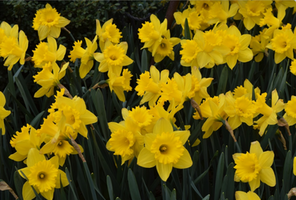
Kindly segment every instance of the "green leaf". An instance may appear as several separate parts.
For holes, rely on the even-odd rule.
[[[34,128],[38,128],[39,125],[40,127],[40,122],[42,118],[45,111],[40,112],[31,122],[30,125],[34,127]]]
[[[108,174],[106,178],[107,180],[107,187],[109,195],[110,200],[113,200],[114,198],[113,194],[113,190],[112,181],[109,175]]]
[[[224,173],[224,152],[222,152],[219,159],[218,164],[216,175],[215,184],[215,188],[214,199],[217,200],[218,200],[220,196],[220,192],[222,185],[222,181]]]
[[[25,86],[26,86],[26,84],[22,82],[21,83],[17,76],[16,78],[15,76],[15,80],[22,97],[24,101],[26,107],[29,112],[30,109],[33,113],[33,115],[37,115],[38,113],[38,111],[35,105],[35,103],[32,98],[30,93],[29,92],[27,87],[22,87]]]
[[[100,125],[102,132],[104,136],[105,140],[108,140],[109,136],[108,135],[109,131],[107,119],[106,114],[104,101],[102,93],[99,88],[97,91],[96,89],[96,91],[92,89],[91,92],[92,100],[96,110],[97,115]]]
[[[217,92],[216,94],[218,95],[222,93],[225,93],[226,91],[226,84],[227,86],[228,77],[229,69],[227,65],[225,65],[223,69],[219,78],[220,78],[219,80]]]
[[[72,180],[70,176],[70,173],[67,167],[65,170],[65,171],[69,184],[71,190],[73,194],[75,200],[79,200],[78,199],[76,195],[76,192],[74,192],[78,190],[77,189],[73,187],[76,187],[74,186],[73,185],[73,181],[70,180]]]
[[[137,200],[141,199],[141,198],[138,186],[136,180],[135,176],[131,169],[128,169],[128,181],[129,189],[131,197],[132,200]]]
[[[24,179],[22,178],[18,172],[19,171],[15,171],[14,174],[14,183],[16,192],[19,197],[22,196],[22,188],[24,183]]]
[[[150,64],[148,59],[147,50],[145,49],[142,50],[141,59],[141,72],[144,73],[145,71],[149,71],[149,66]]]
[[[185,35],[184,38],[185,36],[184,40],[185,39],[191,40],[191,35],[189,27],[187,17],[185,20],[184,27],[184,32]]]

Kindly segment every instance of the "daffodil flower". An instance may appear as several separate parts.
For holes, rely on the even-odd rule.
[[[267,151],[263,152],[259,142],[257,141],[251,143],[250,152],[245,153],[237,153],[233,154],[233,158],[235,163],[234,169],[236,170],[234,180],[237,181],[248,182],[252,192],[260,186],[260,181],[261,181],[271,187],[274,187],[276,183],[275,174],[271,167],[274,159],[274,155],[273,151]]]
[[[167,181],[173,167],[175,168],[182,169],[189,168],[192,164],[192,160],[189,153],[185,147],[183,146],[186,142],[190,134],[190,131],[173,131],[173,127],[169,121],[161,117],[156,123],[153,130],[153,133],[149,133],[144,136],[145,147],[141,150],[138,156],[137,164],[142,167],[147,168],[151,168],[155,166],[160,177],[163,181]]]

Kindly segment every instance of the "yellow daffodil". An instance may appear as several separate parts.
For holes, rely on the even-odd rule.
[[[139,30],[139,38],[144,44],[143,48],[148,48],[154,58],[155,62],[159,62],[165,58],[167,56],[172,60],[174,60],[174,54],[173,47],[180,42],[180,38],[170,37],[170,32],[167,28],[167,22],[166,18],[161,24],[158,18],[154,15],[152,14],[150,17],[151,22],[145,22]]]
[[[4,22],[2,22],[0,28],[0,37],[2,37],[0,40],[0,56],[4,58],[5,59],[4,66],[8,66],[8,70],[11,70],[14,64],[15,64],[19,61],[22,66],[25,62],[25,56],[28,46],[28,41],[27,37],[23,31],[18,32],[18,29],[19,31],[18,25],[14,25],[11,29],[11,27],[8,23]]]
[[[138,155],[144,144],[143,135],[132,126],[135,125],[135,124],[130,117],[127,117],[124,123],[118,123],[112,122],[108,123],[109,128],[111,131],[111,137],[108,141],[106,145],[106,147],[109,151],[113,151],[115,156],[116,155],[120,155],[121,157],[121,164],[124,164],[125,162],[126,161],[138,156]]]
[[[287,57],[291,59],[294,59],[293,49],[296,49],[296,37],[293,33],[291,29],[291,25],[289,23],[286,28],[280,30],[278,29],[274,31],[274,33],[273,37],[270,42],[266,47],[273,50],[275,52],[274,59],[275,63],[277,64],[284,60]]]
[[[248,62],[252,60],[253,56],[252,50],[247,47],[249,46],[251,39],[251,35],[247,34],[242,35],[236,26],[231,26],[227,29],[227,33],[225,36],[223,41],[225,46],[227,46],[230,51],[224,58],[226,62],[230,69],[233,69],[238,61],[243,62]]]
[[[96,35],[92,42],[87,38],[85,38],[86,43],[88,48],[84,49],[81,47],[82,41],[80,41],[74,42],[73,50],[71,51],[69,56],[70,60],[70,61],[75,62],[77,58],[81,59],[81,64],[79,68],[79,74],[81,78],[84,78],[91,69],[93,67],[94,61],[94,53],[97,49],[97,37]]]
[[[189,153],[185,147],[183,146],[186,142],[190,134],[190,131],[173,131],[173,127],[169,121],[161,117],[156,123],[153,130],[153,133],[149,133],[144,136],[144,140],[145,146],[140,152],[138,156],[137,164],[142,167],[149,168],[156,166],[157,171],[160,177],[163,181],[167,181],[173,167],[175,168],[182,169],[189,168],[192,164],[192,160]]]
[[[257,96],[256,104],[258,109],[257,112],[263,115],[263,116],[256,121],[255,122],[260,129],[259,133],[261,137],[263,135],[268,125],[272,125],[277,124],[278,120],[277,119],[277,113],[281,112],[284,109],[285,105],[282,99],[280,99],[276,90],[273,90],[272,93],[272,98],[271,107],[268,106],[265,101],[266,93]]]
[[[248,79],[245,79],[243,87],[242,85],[238,86],[234,89],[233,95],[235,99],[243,96],[247,97],[250,100],[252,100],[253,90],[253,86]]]
[[[49,36],[56,38],[58,38],[60,34],[62,26],[63,28],[71,22],[67,19],[61,16],[60,15],[54,7],[53,9],[51,5],[47,3],[45,7],[45,8],[37,10],[35,17],[33,20],[33,28],[38,31],[39,40],[41,41],[42,40]]]
[[[156,67],[152,65],[150,68],[150,73],[146,71],[145,73],[141,74],[139,79],[137,79],[137,85],[135,88],[136,91],[138,96],[144,96],[141,100],[140,104],[146,103],[147,101],[150,108],[155,105],[156,105],[156,101],[157,101],[161,94],[161,90],[160,85],[167,82],[168,78],[169,72],[168,70],[163,70],[159,72]]]
[[[35,98],[37,98],[41,97],[45,95],[48,97],[52,96],[54,93],[54,87],[55,87],[60,83],[59,81],[65,76],[67,67],[68,67],[69,63],[65,63],[60,70],[59,66],[54,62],[45,64],[50,66],[44,66],[42,70],[43,71],[38,72],[38,74],[34,76],[33,77],[35,82],[40,85],[42,86],[34,95]]]
[[[274,155],[273,151],[265,151],[264,153],[258,141],[251,142],[250,152],[245,153],[237,153],[233,154],[233,158],[235,163],[234,170],[235,168],[235,176],[234,180],[237,181],[248,182],[252,192],[260,186],[260,181],[261,181],[271,187],[274,187],[276,183],[275,175],[271,167],[274,159]]]
[[[43,142],[44,138],[37,133],[35,128],[28,124],[27,125],[22,127],[20,132],[17,131],[15,135],[11,138],[10,142],[11,146],[15,148],[16,150],[16,152],[10,155],[9,158],[15,161],[22,161],[26,159],[28,155],[29,150],[32,148],[37,148],[39,149],[42,142]]]
[[[214,131],[217,131],[223,124],[223,120],[227,119],[227,115],[224,110],[225,99],[225,95],[223,94],[218,95],[220,96],[216,96],[212,98],[210,97],[205,99],[200,106],[201,112],[203,117],[208,118],[204,123],[202,127],[202,131],[205,132],[203,136],[204,139],[210,137]],[[200,116],[196,111],[193,116],[194,119],[200,119]]]
[[[105,22],[101,28],[100,20],[96,19],[96,34],[99,38],[99,45],[102,52],[104,48],[106,42],[109,41],[113,44],[118,44],[120,40],[122,37],[121,33],[115,24],[113,24],[113,19],[111,19]]]
[[[151,51],[153,56],[154,56],[154,61],[157,63],[162,61],[166,56],[170,58],[173,62],[174,60],[174,54],[173,47],[179,43],[180,41],[180,39],[175,37],[170,37],[170,33],[168,30],[162,37],[160,43],[157,48],[153,47],[147,49]],[[157,50],[155,52],[153,55],[153,48]]]
[[[265,34],[267,29],[264,29],[264,30],[260,32],[260,34],[255,36],[251,38],[250,47],[253,53],[255,61],[258,62],[259,62],[263,59],[265,51],[266,51],[266,46],[269,42],[270,41],[269,37],[265,37]]]
[[[290,7],[294,7],[295,9],[296,3],[295,1],[289,1],[279,0],[275,0],[275,7],[277,8],[278,14],[276,15],[281,16],[281,20],[282,19],[285,17],[286,13],[286,9]]]
[[[6,131],[5,127],[4,120],[9,114],[10,116],[11,111],[5,109],[4,107],[6,103],[6,100],[4,95],[0,90],[0,127],[2,134],[3,135],[4,135]]]
[[[252,29],[255,25],[255,24],[259,24],[261,19],[264,17],[263,14],[268,7],[271,7],[272,1],[270,0],[263,1],[255,0],[248,0],[246,1],[237,1],[240,7],[239,9],[239,13],[242,14],[243,18],[243,22],[245,26],[248,30]]]
[[[291,100],[289,100],[286,104],[285,109],[285,113],[283,117],[287,122],[289,126],[294,126],[292,125],[296,124],[296,96],[292,95],[294,96],[291,96]]]
[[[247,192],[248,193],[241,191],[237,191],[236,190],[235,195],[236,200],[260,200],[259,196],[255,193],[251,191]]]
[[[166,18],[161,24],[158,18],[153,14],[150,15],[150,21],[152,22],[147,22],[143,23],[141,28],[138,29],[138,34],[139,38],[144,45],[142,48],[148,48],[152,47],[155,43],[160,43],[161,37],[162,34],[167,31],[167,22]],[[157,50],[153,48],[152,52],[154,52]],[[158,45],[155,45],[155,46],[157,49]]]
[[[101,72],[108,72],[108,76],[110,76],[110,74],[115,74],[116,76],[120,76],[122,69],[123,66],[128,66],[134,61],[126,55],[128,47],[128,46],[127,42],[122,42],[119,44],[115,44],[115,45],[110,42],[106,41],[104,48],[102,49],[102,53],[96,53],[95,52],[94,57],[100,64],[98,70]]]
[[[130,87],[130,82],[132,75],[128,69],[124,69],[122,73],[122,76],[117,76],[116,74],[112,73],[109,74],[109,78],[107,81],[111,92],[114,91],[120,101],[124,102],[125,100],[124,90],[125,91],[131,91],[132,89],[131,85]]]
[[[66,52],[66,50],[65,46],[61,45],[60,44],[58,49],[57,46],[57,44],[55,39],[54,38],[49,36],[48,38],[47,36],[47,43],[45,42],[40,42],[33,51],[34,55],[33,53],[32,61],[36,64],[33,66],[37,67],[42,68],[43,65],[49,62],[56,62],[57,60],[60,61],[63,59]]]
[[[191,99],[191,98],[194,99],[197,104],[200,104],[203,98],[204,99],[210,97],[207,91],[207,87],[209,87],[213,79],[214,78],[202,78],[200,71],[195,65],[193,68],[192,66],[191,87],[191,88],[188,94],[188,98]]]
[[[225,96],[226,96],[226,103],[224,109],[224,110],[227,114],[229,116],[228,121],[228,122],[230,126],[233,130],[239,127],[243,122],[247,124],[248,126],[252,126],[253,124],[253,119],[257,112],[257,108],[255,104],[255,101],[251,100],[245,96],[242,96],[235,99],[232,93],[231,92],[227,92]]]
[[[74,131],[79,133],[83,136],[87,138],[88,130],[87,132],[86,125],[91,124],[97,122],[97,118],[93,113],[88,110],[87,111],[86,105],[83,99],[79,97],[76,96],[72,99],[62,96],[64,91],[62,89],[62,93],[58,95],[56,95],[56,99],[49,110],[48,110],[50,114],[49,118],[51,118],[53,122],[59,126],[60,127],[67,126],[72,129],[72,133]],[[64,125],[61,123],[65,120]],[[61,131],[64,128],[60,128]],[[61,125],[58,124],[60,123]]]
[[[39,195],[39,193],[48,200],[54,199],[53,198],[55,188],[61,188],[61,183],[63,187],[69,185],[68,178],[67,180],[66,173],[59,169],[58,158],[57,156],[53,157],[49,160],[46,160],[45,156],[40,154],[36,147],[29,150],[27,162],[27,167],[18,170],[18,172],[24,179],[26,175],[27,182],[24,183],[22,191],[23,199],[26,200],[30,200],[36,197],[36,196],[32,188],[32,186]]]
[[[77,137],[77,131],[73,130],[70,126],[66,126],[66,117],[62,115],[62,118],[57,124],[52,121],[52,117],[50,115],[48,118],[44,119],[44,121],[39,130],[37,130],[38,134],[43,136],[44,138],[45,136],[44,142],[47,143],[41,147],[40,152],[42,154],[49,154],[54,153],[54,155],[58,156],[59,160],[59,166],[63,166],[67,156],[71,154],[77,154],[77,152],[74,148],[68,141],[72,138],[75,140]],[[82,153],[84,151],[82,147],[78,144],[79,148]]]

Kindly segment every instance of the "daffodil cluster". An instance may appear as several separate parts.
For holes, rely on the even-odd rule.
[[[156,166],[157,171],[160,177],[163,181],[167,180],[171,172],[173,167],[181,169],[187,168],[192,165],[192,161],[190,155],[184,146],[190,134],[189,130],[181,131],[174,131],[173,127],[176,126],[172,123],[175,121],[174,115],[178,110],[168,112],[161,106],[158,105],[148,110],[145,106],[140,107],[136,107],[129,111],[126,108],[122,109],[122,115],[124,120],[119,123],[111,122],[108,124],[111,131],[111,136],[106,145],[107,149],[114,152],[114,155],[118,155],[121,156],[121,162],[123,165],[125,161],[130,160],[130,161],[135,157],[138,159],[137,164],[142,167],[149,168]]]
[[[140,77],[137,81],[137,85],[135,89],[138,95],[143,97],[140,103],[141,104],[148,102],[150,108],[158,104],[162,105],[166,102],[170,102],[170,108],[175,107],[179,105],[183,105],[184,102],[190,99],[194,99],[198,105],[201,101],[201,100],[210,96],[207,91],[207,87],[212,83],[213,78],[202,78],[200,71],[197,67],[192,68],[192,72],[182,76],[179,73],[175,72],[172,78],[168,77],[170,71],[166,70],[159,72],[155,66],[150,66],[150,72],[146,72],[140,75]]]
[[[260,89],[258,88],[253,89],[253,85],[246,79],[244,82],[244,86],[237,86],[233,92],[229,91],[225,94],[220,94],[219,96],[209,97],[204,100],[199,107],[201,112],[195,112],[193,116],[194,119],[201,119],[201,117],[207,118],[202,127],[202,131],[205,132],[202,138],[208,138],[215,131],[217,131],[227,120],[227,124],[231,127],[231,130],[235,130],[244,123],[255,128],[253,129],[259,129],[259,135],[262,136],[266,130],[268,125],[274,125],[278,123],[278,113],[282,111],[285,107],[285,104],[282,99],[279,99],[278,94],[276,90],[272,91],[271,106],[266,104],[266,99],[267,93],[261,93]],[[285,115],[285,117],[291,122],[290,118]],[[253,97],[253,92],[254,92],[256,97]],[[288,113],[292,109],[288,109]]]

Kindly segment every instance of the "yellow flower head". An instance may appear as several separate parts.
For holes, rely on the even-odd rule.
[[[161,90],[160,85],[168,80],[169,71],[168,70],[164,70],[160,72],[158,71],[156,67],[152,65],[150,68],[150,73],[146,71],[146,72],[140,75],[140,79],[137,79],[137,85],[135,89],[137,92],[138,96],[143,96],[143,97],[140,103],[141,104],[148,102],[150,108],[156,104],[156,102],[160,96],[161,92]]]
[[[240,126],[243,122],[247,124],[248,126],[252,126],[253,124],[253,119],[255,116],[257,112],[257,108],[254,101],[250,99],[245,96],[242,96],[235,99],[232,94],[231,92],[227,92],[226,95],[226,104],[224,110],[227,114],[229,116],[228,121],[229,124],[233,130]]]
[[[235,164],[234,169],[236,169],[235,174],[235,181],[248,182],[252,192],[260,186],[260,181],[261,181],[270,186],[273,187],[276,185],[275,175],[271,167],[272,163],[273,163],[274,155],[273,151],[267,151],[263,152],[259,142],[257,141],[251,143],[250,151],[245,154],[241,153],[237,153],[233,155],[233,157]]]
[[[61,70],[55,62],[52,63],[47,63],[43,70],[37,73],[37,75],[33,76],[35,82],[40,85],[42,86],[34,95],[35,98],[37,98],[41,97],[45,95],[48,97],[52,96],[54,93],[54,87],[55,87],[60,83],[59,80],[63,78],[65,76],[67,67],[68,67],[69,63],[65,63],[62,67]]]
[[[58,128],[63,131],[65,129],[62,127],[68,127],[72,129],[72,132],[78,132],[83,136],[87,138],[87,134],[88,132],[86,128],[86,125],[91,124],[97,122],[97,117],[87,109],[84,101],[82,98],[75,96],[73,99],[67,98],[63,96],[58,95],[57,94],[55,104],[54,102],[49,110],[48,110],[50,114],[48,117],[49,118],[56,124],[60,127]],[[63,134],[58,131],[58,135],[55,137],[58,138],[59,134]],[[66,133],[68,132],[67,130]]]
[[[67,19],[61,16],[60,15],[55,8],[52,8],[50,4],[47,3],[45,8],[38,10],[37,11],[33,20],[33,28],[38,31],[39,40],[42,40],[49,36],[56,38],[58,38],[60,34],[62,26],[63,28],[71,22]]]
[[[273,37],[270,42],[266,47],[275,51],[274,60],[277,65],[279,63],[287,57],[291,59],[294,59],[293,49],[295,49],[296,47],[296,43],[295,36],[292,31],[291,28],[285,28],[281,30],[278,29],[274,31],[274,33]],[[286,25],[289,27],[290,27],[290,25]]]
[[[250,43],[250,47],[252,51],[254,56],[255,56],[255,60],[256,62],[260,62],[263,59],[266,48],[266,45],[269,43],[270,39],[270,38],[265,36],[267,32],[267,29],[264,29],[264,30],[260,32],[260,34],[254,37],[253,36]]]
[[[272,92],[272,98],[271,107],[266,104],[265,101],[266,93],[261,95],[258,95],[256,102],[256,105],[258,109],[257,112],[263,115],[262,116],[262,117],[256,121],[255,122],[260,129],[259,133],[261,137],[263,135],[268,125],[272,125],[277,124],[278,120],[277,119],[277,113],[281,112],[284,109],[285,105],[282,99],[280,99],[276,90],[275,90],[273,91]]]
[[[183,145],[184,145],[190,135],[189,131],[173,131],[173,127],[169,121],[161,117],[156,123],[153,129],[153,133],[149,133],[144,136],[145,146],[140,152],[138,157],[137,164],[142,167],[149,168],[156,166],[157,171],[160,177],[163,181],[167,180],[171,172],[173,167],[176,168],[183,169],[188,168],[192,165],[192,161],[190,155]]]
[[[202,127],[202,131],[205,132],[202,138],[206,138],[210,137],[213,132],[216,131],[223,125],[222,120],[224,120],[228,117],[224,110],[225,102],[225,95],[223,94],[218,95],[220,96],[216,96],[212,98],[210,97],[205,99],[200,106],[201,112],[203,117],[208,118],[204,123]],[[194,119],[200,119],[199,113],[195,112],[193,116]]]
[[[79,74],[81,78],[84,78],[91,69],[93,67],[94,61],[94,53],[97,49],[97,37],[96,35],[92,42],[87,38],[85,38],[86,43],[88,48],[84,49],[81,47],[82,41],[80,41],[74,42],[73,50],[70,53],[69,57],[72,62],[75,62],[76,59],[79,58],[81,59],[81,63],[79,69]]]
[[[99,45],[101,49],[102,52],[104,48],[106,42],[109,41],[113,44],[118,44],[120,40],[122,37],[121,33],[122,34],[119,30],[116,25],[112,23],[113,21],[113,19],[111,19],[105,22],[101,28],[100,20],[96,19],[96,34],[99,38]]]
[[[11,111],[5,109],[4,107],[6,103],[6,100],[4,95],[0,90],[0,128],[2,132],[2,135],[4,135],[6,131],[5,127],[4,120],[9,114],[10,116]]]
[[[63,187],[69,185],[69,183],[65,173],[59,169],[58,158],[57,156],[52,157],[50,160],[46,160],[45,156],[40,154],[36,147],[29,150],[27,162],[27,167],[18,170],[18,173],[24,178],[24,174],[28,179],[23,186],[23,197],[29,197],[34,198],[35,194],[32,188],[33,187],[38,194],[40,194],[47,199],[53,199],[54,192],[55,188],[60,188],[62,182]]]
[[[177,44],[179,43],[180,39],[178,38],[169,38],[163,37],[160,42],[159,46],[157,47],[154,56],[153,54],[155,62],[157,63],[164,59],[167,55],[171,60],[174,60],[174,54],[173,47]],[[150,51],[152,52],[153,50],[151,47]]]
[[[106,146],[109,151],[113,151],[115,156],[116,155],[120,155],[122,160],[122,165],[126,161],[138,156],[138,155],[140,151],[143,147],[144,142],[143,140],[143,136],[133,127],[135,124],[130,117],[126,117],[124,122],[120,123],[118,123],[112,122],[108,123],[109,128],[111,131],[111,137],[107,143]]]
[[[23,31],[18,32],[18,29],[19,31],[18,25],[14,25],[11,29],[11,26],[7,23],[3,21],[0,26],[0,56],[4,58],[5,59],[4,66],[8,66],[8,70],[11,70],[14,64],[15,64],[19,61],[22,66],[25,62],[25,56],[28,46],[28,41],[27,37]]]
[[[152,116],[149,112],[145,106],[140,107],[138,106],[130,110],[128,116],[141,128],[150,125],[150,124],[152,120]]]
[[[29,150],[32,148],[40,148],[41,144],[44,140],[44,137],[39,135],[38,134],[34,127],[30,126],[32,125],[27,124],[27,125],[22,127],[20,132],[17,131],[15,135],[11,138],[10,142],[11,146],[15,148],[16,150],[16,152],[10,155],[9,158],[15,161],[22,161],[26,159],[28,155]]]
[[[107,81],[111,92],[114,91],[115,93],[119,99],[119,100],[124,102],[125,100],[124,90],[125,91],[131,91],[132,89],[131,85],[130,87],[130,82],[132,75],[130,71],[127,70],[129,69],[124,69],[122,73],[122,76],[117,76],[116,74],[112,73],[109,74],[109,78]]]
[[[253,52],[248,47],[250,43],[251,39],[251,35],[247,34],[242,35],[236,26],[232,26],[228,28],[227,33],[223,41],[225,46],[227,46],[230,51],[224,58],[224,59],[230,68],[231,69],[233,69],[237,62],[237,61],[244,62],[249,62],[253,57]]]
[[[240,5],[239,12],[239,13],[243,15],[243,22],[245,26],[248,30],[252,29],[255,25],[255,24],[259,24],[261,19],[264,17],[263,14],[268,7],[271,7],[272,1],[270,0],[262,1],[254,0],[256,1],[249,0],[247,1],[238,1],[239,7]]]
[[[37,67],[42,68],[43,65],[49,62],[56,62],[57,60],[60,61],[63,59],[66,52],[66,50],[65,46],[61,45],[60,44],[58,49],[57,46],[57,44],[55,39],[51,37],[48,37],[47,39],[47,43],[45,42],[41,42],[37,45],[35,50],[33,50],[34,55],[33,53],[32,61],[36,64],[33,66]]]
[[[106,42],[105,45],[106,46],[102,49],[102,53],[96,53],[95,52],[94,57],[100,64],[98,70],[101,72],[108,72],[108,76],[110,76],[110,74],[114,74],[117,76],[119,76],[122,70],[122,67],[130,65],[133,61],[133,60],[129,58],[126,54],[127,53],[128,45],[126,42],[122,42],[119,44],[115,44],[115,45],[110,42]]]

